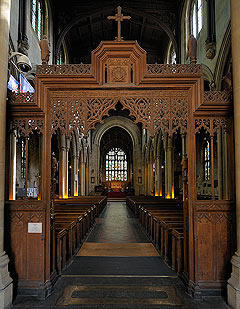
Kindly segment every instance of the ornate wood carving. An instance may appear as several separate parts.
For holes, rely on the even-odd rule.
[[[36,74],[41,75],[46,75],[44,74],[51,75],[91,75],[91,64],[85,64],[81,63],[83,64],[75,64],[55,65],[38,65],[36,68]]]
[[[206,222],[204,223],[212,222],[212,214],[208,213],[198,213],[197,216],[197,222],[199,223]]]
[[[212,136],[216,133],[219,128],[223,128],[223,132],[230,132],[231,125],[231,121],[229,118],[223,117],[209,117],[207,118],[195,118],[195,133],[199,133],[202,128],[205,130]]]
[[[231,94],[229,92],[225,91],[207,91],[205,92],[204,93],[204,102],[208,102],[220,104],[225,104],[230,102],[231,100]]]
[[[24,218],[24,213],[20,212],[14,212],[10,214],[10,222],[13,223],[18,223],[22,222],[23,224]]]
[[[220,201],[214,201],[208,200],[204,201],[198,200],[200,201],[196,201],[195,208],[195,209],[197,212],[210,211],[229,211],[233,209],[234,208],[234,204],[231,202],[222,200]]]
[[[9,96],[9,102],[13,104],[20,104],[35,103],[35,95],[36,94],[27,92],[28,93],[11,93]]]
[[[34,132],[32,131],[38,131],[38,133],[42,133],[43,135],[44,129],[44,121],[45,120],[36,118],[30,117],[32,118],[19,118],[11,119],[10,124],[11,131],[17,130],[19,132],[24,134],[26,136],[24,137],[29,137],[30,134]]]
[[[39,212],[31,213],[33,212],[27,214],[27,222],[42,222],[43,216],[41,212]]]
[[[184,91],[171,91],[170,95],[167,91],[148,90],[144,91],[140,90],[136,91],[93,91],[83,91],[79,92],[69,93],[68,95],[55,92],[50,100],[51,129],[52,135],[58,128],[68,136],[77,128],[86,136],[90,129],[94,129],[97,122],[102,123],[102,117],[108,115],[109,110],[115,108],[116,104],[120,101],[124,108],[129,110],[131,115],[136,118],[135,123],[141,122],[145,128],[149,130],[153,137],[162,127],[171,137],[180,127],[185,133],[187,129],[188,113],[188,92]]]
[[[130,80],[131,71],[130,73],[131,68],[131,64],[129,60],[130,59],[118,58],[109,58],[107,64],[108,76],[109,74],[108,82],[111,83],[128,83],[132,82]]]
[[[202,66],[198,64],[147,64],[147,74],[150,75],[175,75],[182,74],[180,75],[188,74],[186,75],[193,74],[203,74],[202,71]]]

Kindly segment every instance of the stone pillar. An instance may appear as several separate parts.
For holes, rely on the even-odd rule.
[[[240,52],[239,54],[240,46],[240,39],[239,41],[240,33],[240,0],[231,0],[231,21],[232,43],[232,53],[233,75],[233,85],[234,119],[235,143],[235,165],[236,195],[236,222],[237,244],[237,249],[231,261],[232,263],[232,272],[231,277],[228,281],[228,304],[233,308],[240,308],[240,159],[240,121],[239,123],[240,115]]]
[[[0,65],[0,130],[0,308],[5,308],[11,305],[12,299],[12,280],[9,275],[8,269],[8,265],[9,259],[4,250],[4,221],[5,181],[5,153],[6,141],[5,137],[6,129],[6,101],[7,87],[8,65],[8,54],[9,34],[10,14],[11,0],[0,0],[0,46],[1,50]]]
[[[160,195],[160,180],[159,182],[160,176],[159,178],[160,174],[160,168],[161,170],[160,163],[160,156],[158,156],[156,157],[155,166],[155,195],[158,196]]]
[[[164,162],[165,160],[164,169],[165,185],[165,198],[167,197],[168,193],[168,174],[167,165],[168,167],[167,158],[167,141],[168,137],[166,133],[165,132],[163,140],[164,156]]]
[[[61,147],[60,148],[59,167],[59,197],[62,198],[67,198],[68,196],[68,154],[67,147],[63,146]]]
[[[15,200],[16,198],[16,131],[14,131],[10,136],[10,163],[9,188],[9,200]]]
[[[86,167],[86,163],[82,161],[81,164],[81,195],[84,196],[85,194],[85,177]]]
[[[222,137],[223,137],[222,143],[223,145],[222,150],[223,148],[223,199],[226,200],[230,199],[230,180],[229,163],[229,153],[228,155],[229,146],[228,139],[229,137],[227,132],[224,132]]]
[[[223,199],[223,163],[222,156],[223,152],[222,145],[222,131],[220,127],[217,132],[217,155],[218,173],[218,199],[221,200]]]
[[[74,196],[78,196],[78,171],[79,157],[77,156],[73,156],[72,171],[72,195]]]
[[[168,137],[167,155],[167,167],[166,171],[168,175],[167,196],[171,197],[169,198],[174,198],[174,165],[173,154],[174,154],[172,142],[172,138],[170,137]]]
[[[153,187],[153,164],[151,160],[148,163],[148,195],[152,195]]]

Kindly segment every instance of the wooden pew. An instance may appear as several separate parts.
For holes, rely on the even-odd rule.
[[[164,205],[168,205],[169,207],[172,205],[177,205],[180,207],[182,206],[182,202],[181,200],[173,199],[164,199],[163,197],[147,196],[134,196],[130,197],[127,197],[126,199],[126,203],[132,211],[137,218],[139,216],[138,211],[139,213],[139,207],[140,205],[144,207],[145,208],[155,206],[160,207],[158,206]]]
[[[107,203],[107,198],[102,196],[79,196],[77,197],[70,197],[66,199],[59,198],[55,199],[55,204],[62,205],[66,205],[66,206],[70,204],[73,205],[81,205],[79,204],[86,205],[95,205],[97,208],[97,214],[96,214],[98,217],[103,210]]]
[[[93,225],[97,216],[101,213],[105,206],[107,202],[106,197],[99,197],[92,196],[88,197],[82,197],[63,199],[55,199],[55,220],[56,242],[56,255],[57,269],[60,274],[67,260],[74,254],[81,244],[82,241]]]
[[[71,255],[72,257],[74,251],[74,247],[76,231],[76,221],[70,221],[68,222],[64,221],[59,221],[59,222],[55,220],[55,228],[56,230],[65,229],[67,230],[67,251],[66,249],[67,255],[67,259],[71,258]]]
[[[61,229],[55,229],[56,235],[56,248],[57,252],[56,256],[57,260],[56,266],[57,264],[57,270],[60,275],[66,263],[67,259],[67,233],[68,233],[67,229],[63,229],[59,228]]]
[[[172,269],[176,271],[179,275],[182,272],[183,268],[183,253],[184,255],[183,248],[183,229],[181,228],[175,228],[171,231],[172,239]]]
[[[171,249],[172,245],[171,232],[173,229],[179,228],[183,228],[183,218],[168,218],[167,221],[162,221],[161,224],[161,247],[160,249],[164,259],[168,262],[172,261],[171,260]]]
[[[139,219],[147,234],[155,246],[159,249],[160,253],[166,261],[174,263],[173,268],[180,272],[183,263],[182,248],[183,234],[181,234],[183,230],[183,208],[182,201],[174,200],[165,200],[161,198],[149,197],[145,197],[127,197],[127,204]]]

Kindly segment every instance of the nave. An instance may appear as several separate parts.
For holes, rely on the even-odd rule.
[[[158,252],[148,238],[138,220],[127,206],[125,200],[120,201],[108,200],[107,205],[99,217],[79,250],[71,259],[54,287],[52,295],[44,301],[37,300],[33,297],[18,295],[13,305],[14,308],[129,308],[200,308],[217,308],[221,309],[228,308],[224,300],[219,297],[206,297],[201,301],[194,300],[186,294],[184,285],[174,271],[163,261]]]

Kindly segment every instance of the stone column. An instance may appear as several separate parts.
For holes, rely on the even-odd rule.
[[[84,196],[85,194],[85,175],[86,167],[86,163],[82,161],[81,164],[81,195]]]
[[[174,163],[173,156],[174,150],[173,152],[172,138],[168,136],[167,156],[167,167],[166,171],[168,175],[168,187],[167,185],[168,192],[167,192],[170,198],[174,198]]]
[[[152,195],[153,187],[153,163],[150,161],[149,160],[148,167],[148,186],[149,184],[148,189],[148,195]]]
[[[239,41],[240,33],[240,0],[231,0],[231,21],[232,43],[232,53],[233,75],[234,117],[235,145],[235,164],[236,194],[236,222],[237,244],[237,249],[231,261],[232,263],[232,272],[231,277],[228,281],[228,304],[233,308],[240,308],[240,159],[239,161],[240,155],[240,95],[240,39]]]
[[[218,172],[218,199],[221,200],[223,199],[223,163],[222,156],[223,152],[222,145],[222,131],[220,127],[217,132],[217,154]]]
[[[156,157],[155,166],[155,195],[158,196],[160,195],[160,180],[159,182],[160,176],[159,178],[160,174],[160,156],[158,156]]]
[[[67,147],[63,146],[61,147],[60,148],[59,167],[59,197],[62,198],[67,198],[68,196],[68,154]]]
[[[9,200],[15,200],[16,198],[16,131],[14,131],[10,136],[10,163],[9,188]]]
[[[74,196],[78,196],[78,171],[79,157],[77,156],[73,156],[72,171],[72,195]]]
[[[229,163],[229,155],[228,153],[229,149],[229,145],[228,141],[229,137],[227,132],[224,132],[222,137],[223,137],[222,143],[223,147],[222,146],[223,152],[223,199],[226,200],[230,199],[230,180]]]
[[[9,259],[4,250],[4,221],[5,181],[5,153],[6,141],[5,137],[6,131],[6,101],[7,87],[8,65],[8,54],[9,34],[10,14],[11,0],[0,0],[0,47],[1,51],[0,64],[0,308],[5,308],[11,304],[12,300],[12,280],[9,275],[8,269],[8,265]]]
[[[166,133],[165,133],[163,138],[163,142],[164,158],[165,163],[164,166],[164,171],[165,187],[165,198],[167,197],[168,193],[168,176],[167,165],[168,167],[167,158],[167,141],[168,137]]]

